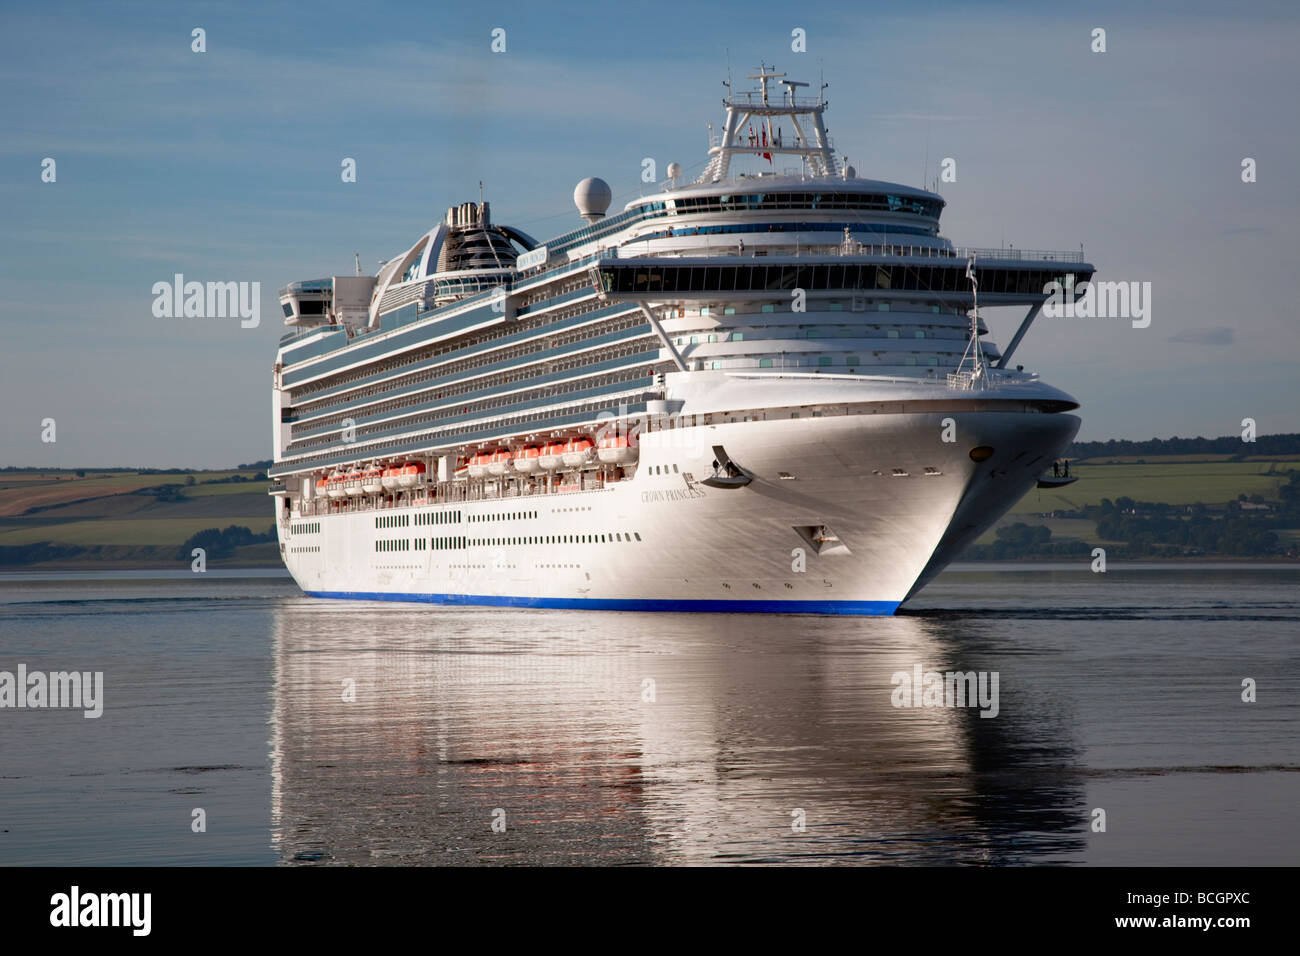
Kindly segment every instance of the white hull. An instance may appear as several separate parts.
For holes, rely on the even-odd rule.
[[[401,511],[460,513],[461,522],[377,529],[375,510],[324,516],[299,551],[283,522],[279,526],[286,564],[304,592],[315,596],[453,603],[652,610],[710,610],[889,614],[1032,488],[1043,466],[1068,445],[1080,423],[1072,414],[937,412],[727,423],[645,434],[636,477],[599,490],[452,502]],[[720,445],[755,478],[743,488],[718,489],[700,483],[712,473],[713,445]],[[377,552],[376,540],[465,538],[466,547]],[[819,552],[798,530],[824,526],[843,545]],[[967,453],[975,445],[991,445],[1000,453],[979,465]],[[943,418],[955,417],[960,441],[942,443]]]

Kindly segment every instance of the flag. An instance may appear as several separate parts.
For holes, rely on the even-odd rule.
[[[973,288],[977,288],[977,283],[974,268],[974,257],[968,260],[968,264],[966,272],[966,276],[971,283]]]
[[[765,127],[762,131],[762,147],[768,147],[768,131]],[[765,152],[761,155],[768,160],[771,165],[773,161],[771,152]]]

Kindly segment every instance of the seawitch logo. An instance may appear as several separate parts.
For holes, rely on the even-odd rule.
[[[60,671],[47,673],[39,671],[28,672],[26,664],[19,664],[16,673],[0,670],[0,708],[23,708],[84,709],[84,718],[99,718],[103,710],[103,672]]]
[[[171,283],[163,281],[154,283],[151,291],[155,297],[152,308],[153,316],[160,318],[209,318],[240,317],[242,328],[256,328],[260,323],[260,282],[186,282],[182,274],[176,273]]]
[[[55,927],[131,927],[135,936],[149,936],[151,929],[151,893],[96,893],[81,894],[78,886],[73,885],[69,893],[56,893],[51,898],[50,924]]]
[[[895,708],[912,707],[980,707],[980,718],[995,718],[999,711],[999,672],[947,672],[923,671],[922,665],[917,663],[911,672],[899,671],[892,674],[891,683],[897,685],[891,695],[891,703]]]

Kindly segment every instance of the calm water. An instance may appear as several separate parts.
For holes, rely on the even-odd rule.
[[[99,720],[68,710],[0,709],[0,864],[480,864],[869,863],[1295,864],[1300,861],[1300,567],[1117,567],[1097,575],[1071,568],[950,570],[900,617],[865,619],[457,609],[304,600],[287,577],[176,574],[0,575],[0,670],[103,670],[106,706]],[[924,670],[997,672],[1000,713],[982,720],[977,709],[894,708],[892,674]],[[1244,677],[1257,681],[1257,703],[1240,701]],[[1106,833],[1090,832],[1092,809],[1106,810]],[[207,832],[190,832],[194,807],[206,811]],[[496,809],[504,811],[505,833],[491,829]],[[794,832],[794,811],[803,810],[806,831]]]

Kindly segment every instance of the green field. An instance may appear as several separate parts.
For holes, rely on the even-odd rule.
[[[236,483],[204,484],[238,473],[227,471],[193,472],[197,484],[185,486],[186,475],[88,472],[82,479],[70,472],[6,473],[0,480],[0,547],[21,547],[40,543],[98,549],[96,555],[86,559],[119,563],[170,561],[170,555],[195,533],[208,528],[242,525],[257,533],[265,532],[273,523],[273,508],[265,480],[252,480],[254,471],[238,472],[250,480]],[[243,547],[238,558],[255,558],[257,564],[279,556],[274,544]],[[167,485],[181,485],[182,500],[164,500],[139,490]],[[75,565],[81,559],[67,559]]]
[[[1094,523],[1085,519],[1044,518],[1039,515],[1056,511],[1075,511],[1101,503],[1104,497],[1113,501],[1124,496],[1140,501],[1176,504],[1222,504],[1237,498],[1239,494],[1260,495],[1265,501],[1277,502],[1279,487],[1286,483],[1288,470],[1300,470],[1300,462],[1287,455],[1246,461],[1226,461],[1227,456],[1177,456],[1145,456],[1146,463],[1102,464],[1084,462],[1071,465],[1071,472],[1080,480],[1059,490],[1033,489],[995,526],[979,538],[979,543],[986,544],[996,540],[996,528],[1017,522],[1050,527],[1054,538],[1075,538],[1105,546],[1116,543],[1097,540]]]
[[[218,525],[208,518],[173,518],[165,519],[131,518],[77,521],[54,524],[37,524],[0,531],[0,546],[25,545],[45,541],[53,543],[85,546],[108,545],[180,545],[196,532]],[[269,513],[251,517],[234,517],[222,519],[220,526],[243,525],[258,533],[265,531],[274,521]]]
[[[1164,462],[1148,457],[1147,464],[1097,465],[1082,464],[1072,467],[1072,473],[1079,478],[1077,482],[1058,490],[1033,490],[1014,508],[1017,513],[1044,512],[1062,509],[1073,510],[1100,503],[1103,498],[1115,499],[1126,496],[1138,501],[1163,502],[1172,504],[1221,503],[1236,499],[1239,494],[1258,494],[1267,500],[1277,501],[1279,487],[1286,482],[1286,469],[1300,470],[1300,463],[1273,460],[1253,462]]]

